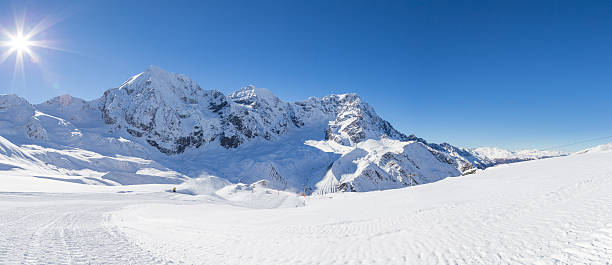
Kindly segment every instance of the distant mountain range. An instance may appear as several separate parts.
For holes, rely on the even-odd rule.
[[[355,94],[332,95],[295,102],[284,102],[266,89],[247,86],[227,95],[215,90],[204,90],[186,75],[171,73],[152,65],[146,71],[130,78],[117,88],[108,89],[98,100],[86,101],[66,94],[34,106],[17,95],[0,95],[0,170],[25,170],[36,176],[83,183],[111,185],[149,183],[178,183],[189,177],[215,175],[233,182],[252,183],[263,179],[276,189],[306,190],[310,193],[323,193],[339,191],[365,191],[403,187],[436,181],[444,178],[463,175],[498,164],[566,155],[560,152],[531,150],[511,151],[495,148],[466,149],[447,144],[434,144],[413,135],[405,135],[375,113],[373,108]]]

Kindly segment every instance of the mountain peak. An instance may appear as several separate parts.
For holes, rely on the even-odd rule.
[[[360,96],[358,94],[354,93],[345,93],[343,94],[334,94],[341,100],[350,99],[354,99],[361,100]]]
[[[176,76],[179,76],[179,74],[167,71],[159,67],[154,65],[150,65],[142,74],[137,77],[139,78],[143,78],[149,80],[166,80],[171,79]]]
[[[69,94],[62,94],[64,95],[57,96],[50,99],[42,103],[35,105],[38,108],[49,108],[45,106],[53,106],[50,108],[65,108],[73,106],[75,106],[79,107],[87,104],[87,101],[77,97],[75,97]]]
[[[69,94],[64,94],[58,97],[58,99],[60,104],[66,106],[72,104],[73,100],[73,97]]]
[[[180,98],[195,94],[202,89],[189,77],[183,74],[179,74],[167,71],[155,65],[150,65],[145,71],[130,78],[123,83],[119,88],[121,90],[125,90],[128,95],[135,93],[142,95],[158,94],[159,97],[167,99],[178,97]]]
[[[264,100],[270,102],[280,101],[271,91],[265,88],[259,88],[252,85],[247,86],[243,87],[236,91],[230,94],[230,99],[237,103],[246,105],[250,105],[260,100]]]
[[[165,74],[171,74],[170,72],[158,66],[154,65],[150,65],[145,71],[145,73]]]
[[[27,120],[31,116],[33,115],[35,110],[33,106],[25,99],[15,94],[0,94],[0,120],[17,120],[22,122]],[[4,132],[1,129],[0,132]]]
[[[29,103],[26,99],[15,94],[0,94],[0,100],[5,104],[10,104],[8,103],[15,104],[20,104]]]

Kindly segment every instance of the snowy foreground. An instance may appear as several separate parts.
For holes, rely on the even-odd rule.
[[[3,170],[0,181],[0,263],[74,263],[149,264],[153,263],[218,264],[501,264],[609,264],[612,259],[612,151],[603,151],[497,166],[468,176],[448,178],[438,182],[401,189],[361,193],[337,193],[325,196],[312,196],[305,199],[289,193],[271,191],[263,187],[231,185],[209,195],[192,195],[167,192],[171,185],[94,186],[16,175]]]

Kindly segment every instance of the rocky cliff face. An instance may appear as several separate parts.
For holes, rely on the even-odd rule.
[[[361,100],[359,96],[355,94],[343,94],[341,95],[332,95],[324,97],[320,99],[313,98],[307,103],[311,103],[313,107],[321,109],[329,113],[329,125],[325,134],[325,139],[334,141],[343,145],[351,146],[368,139],[385,137],[390,139],[405,140],[409,139],[407,136],[396,130],[386,121],[379,117],[371,106]]]
[[[106,91],[97,103],[105,122],[118,130],[124,130],[133,136],[146,139],[149,144],[166,154],[181,154],[188,148],[198,148],[215,143],[226,148],[235,148],[256,137],[271,140],[290,131],[306,126],[325,122],[330,123],[325,132],[325,138],[346,145],[353,145],[366,139],[375,138],[385,135],[393,139],[408,139],[405,135],[395,130],[390,124],[379,117],[370,106],[354,94],[334,95],[321,98],[311,98],[306,101],[293,103],[283,102],[266,89],[247,86],[227,96],[216,90],[204,90],[187,76],[168,72],[153,66],[144,72],[129,79],[118,88]]]
[[[181,153],[188,147],[198,147],[213,141],[219,141],[226,145],[230,134],[235,134],[236,128],[227,124],[227,120],[232,113],[232,109],[225,96],[219,92],[203,90],[187,76],[169,73],[156,67],[150,67],[146,71],[131,78],[118,88],[109,90],[96,102],[101,112],[104,122],[116,130],[124,131],[134,137],[142,138],[161,152],[167,154],[174,154]],[[220,131],[229,135],[219,135]]]

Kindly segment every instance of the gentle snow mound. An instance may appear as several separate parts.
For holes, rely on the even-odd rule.
[[[221,199],[225,202],[235,206],[251,208],[266,209],[294,207],[304,206],[303,200],[295,193],[277,190],[269,188],[271,183],[266,180],[261,180],[251,184],[247,184],[241,183],[233,184],[222,178],[210,175],[192,179],[187,181],[176,187],[176,192],[191,195],[212,195],[217,198]]]
[[[224,179],[210,175],[200,177],[188,180],[183,183],[177,187],[177,192],[192,195],[209,195],[213,194],[217,191],[231,184],[230,182]]]
[[[610,143],[601,145],[584,150],[578,152],[575,154],[593,153],[597,153],[601,152],[612,151],[612,142]]]
[[[261,180],[249,185],[241,183],[229,185],[217,191],[216,194],[220,197],[230,202],[234,205],[243,207],[263,209],[286,208],[300,207],[304,206],[304,202],[298,194],[286,191],[282,191],[270,188],[270,182],[266,180]]]

